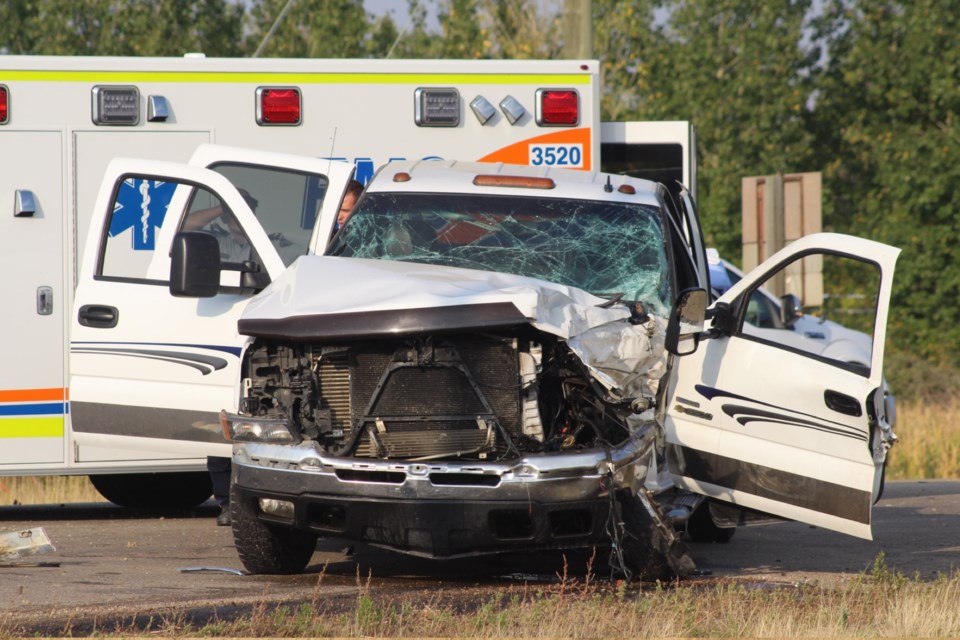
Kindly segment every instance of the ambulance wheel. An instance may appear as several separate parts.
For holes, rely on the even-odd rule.
[[[255,504],[251,501],[245,501],[232,494],[230,508],[235,547],[243,565],[251,574],[294,574],[302,572],[309,563],[316,548],[318,538],[316,534],[264,523],[256,518]]]
[[[207,500],[212,494],[211,480],[208,472],[172,472],[166,473],[112,474],[89,476],[92,484],[105,499],[117,505],[133,508],[155,508],[162,509],[195,507]]]
[[[691,515],[686,525],[686,531],[691,541],[699,543],[728,543],[733,538],[737,527],[720,527],[716,525],[710,513],[709,501],[704,501]]]

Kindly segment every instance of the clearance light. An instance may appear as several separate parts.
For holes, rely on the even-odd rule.
[[[292,126],[299,125],[302,120],[302,106],[300,90],[293,87],[261,87],[256,90],[256,122],[260,125],[283,125]]]
[[[579,96],[575,90],[551,90],[539,89],[537,93],[536,103],[537,107],[536,118],[537,124],[544,126],[576,126],[579,122]]]
[[[636,193],[636,189],[631,185],[625,184],[621,184],[617,190],[621,193],[630,195],[634,195]]]
[[[426,127],[457,127],[460,122],[460,96],[458,91],[453,88],[436,89],[418,88],[415,92],[415,122],[417,126]]]
[[[411,180],[410,174],[406,172],[398,172],[393,176],[393,181],[400,183],[407,182]]]
[[[553,180],[549,178],[517,176],[487,175],[477,175],[472,182],[476,186],[499,187],[532,188],[539,189],[551,189],[555,188],[555,184]]]
[[[9,91],[7,87],[3,85],[0,85],[0,124],[7,124],[9,117]]]
[[[513,125],[517,123],[527,112],[521,103],[512,96],[508,95],[499,103],[499,107],[510,124]]]

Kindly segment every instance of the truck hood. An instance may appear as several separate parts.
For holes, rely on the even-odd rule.
[[[518,275],[407,262],[304,255],[247,306],[237,325],[241,334],[268,339],[307,342],[335,339],[369,339],[379,336],[473,329],[486,330],[526,324],[566,341],[569,347],[608,390],[621,397],[649,396],[667,367],[663,341],[665,321],[652,317],[642,324],[631,324],[629,310],[623,304],[601,308],[610,301],[576,288]]]

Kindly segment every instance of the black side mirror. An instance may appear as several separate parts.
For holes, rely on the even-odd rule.
[[[699,342],[699,338],[704,329],[708,299],[707,290],[700,288],[686,289],[681,292],[671,312],[666,331],[665,342],[666,349],[671,353],[678,356],[688,355],[696,351]]]
[[[214,297],[220,289],[220,278],[221,266],[219,245],[216,237],[211,234],[199,231],[180,232],[175,236],[171,253],[171,265],[169,291],[173,297]]]
[[[784,327],[790,327],[803,315],[802,310],[802,303],[798,296],[792,294],[788,294],[781,297],[780,302],[780,319]]]

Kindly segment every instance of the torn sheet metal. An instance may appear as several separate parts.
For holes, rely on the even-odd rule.
[[[184,567],[177,570],[181,573],[199,573],[203,572],[212,573],[223,573],[240,576],[247,575],[243,570],[233,568],[214,566],[195,566],[193,567]]]
[[[34,555],[52,552],[56,550],[43,528],[42,527],[9,532],[0,533],[0,562],[7,562]]]

